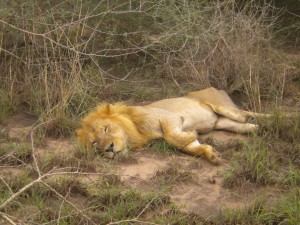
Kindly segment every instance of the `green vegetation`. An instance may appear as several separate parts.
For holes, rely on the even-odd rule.
[[[2,165],[10,166],[15,165],[24,165],[31,162],[32,161],[31,148],[27,143],[21,144],[23,143],[6,143],[1,145],[0,146],[0,161]]]
[[[151,145],[150,146],[151,151],[154,151],[161,155],[166,156],[177,154],[179,153],[178,149],[177,149],[173,146],[162,140],[156,141],[156,140],[152,142],[154,143],[149,144]]]
[[[161,206],[165,204],[168,204],[169,200],[161,194],[147,193],[142,194],[134,190],[130,189],[126,190],[122,190],[118,187],[108,185],[105,189],[102,190],[97,193],[93,193],[91,197],[92,200],[90,204],[91,206],[99,208],[101,212],[98,214],[99,218],[98,224],[106,224],[112,221],[118,221],[130,218],[138,218],[141,212],[146,213],[150,211],[154,211]]]
[[[299,206],[300,202],[299,197],[299,189],[294,189],[285,197],[279,198],[273,207],[267,208],[266,207],[264,200],[259,201],[254,203],[253,205],[248,208],[235,210],[225,210],[220,217],[217,224],[274,224],[295,224],[299,223]]]
[[[13,108],[11,104],[6,100],[2,96],[0,91],[1,102],[0,100],[0,122],[1,122],[9,115],[13,112]]]
[[[296,186],[300,184],[300,170],[298,169],[300,165],[300,135],[299,137],[300,129],[299,114],[289,117],[283,115],[277,111],[269,118],[259,119],[260,129],[257,134],[254,134],[249,143],[243,143],[239,152],[232,155],[231,165],[230,169],[224,172],[225,185],[229,187],[233,187],[246,181],[248,181],[264,185],[273,184],[293,186]]]

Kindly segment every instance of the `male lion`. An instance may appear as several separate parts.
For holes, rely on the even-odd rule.
[[[81,128],[76,131],[78,139],[90,150],[94,148],[99,151],[104,153],[105,157],[112,158],[117,154],[121,152],[126,153],[128,148],[135,149],[140,148],[152,139],[160,138],[164,138],[166,142],[189,154],[197,156],[203,156],[213,163],[218,164],[221,159],[219,154],[212,146],[200,143],[197,139],[197,133],[207,133],[214,129],[222,129],[239,133],[244,133],[256,131],[258,126],[247,122],[247,117],[258,115],[255,113],[242,110],[237,107],[225,92],[213,88],[209,88],[202,91],[190,92],[187,96],[160,100],[144,106],[128,106],[122,103],[110,104],[103,104],[98,106],[96,110],[89,113],[82,121]]]

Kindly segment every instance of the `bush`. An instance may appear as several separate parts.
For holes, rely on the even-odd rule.
[[[70,121],[75,120],[100,101],[116,96],[118,98],[128,97],[122,87],[132,88],[130,81],[137,82],[147,80],[167,79],[173,81],[181,91],[187,81],[191,89],[213,86],[231,92],[238,91],[248,97],[251,108],[260,110],[260,98],[271,94],[282,101],[288,83],[294,78],[298,68],[282,53],[273,48],[273,29],[278,15],[269,3],[246,1],[242,4],[234,1],[145,1],[126,1],[122,0],[97,3],[91,0],[80,2],[69,0],[63,2],[49,1],[23,1],[19,4],[6,0],[1,5],[0,32],[1,41],[0,62],[2,73],[0,80],[0,99],[7,99],[11,103],[1,108],[0,119],[21,104],[26,104],[31,112],[41,117],[40,121],[59,121],[47,123],[50,127],[44,126],[48,133],[60,134],[65,131],[69,133],[75,125]],[[52,132],[53,123],[58,127],[58,132]],[[150,76],[147,69],[151,72]]]

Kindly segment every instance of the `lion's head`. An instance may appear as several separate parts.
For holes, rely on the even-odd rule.
[[[101,153],[108,158],[114,158],[115,155],[122,152],[123,154],[127,154],[127,140],[126,135],[122,127],[112,121],[106,120],[97,120],[87,126],[82,126],[84,127],[76,131],[78,137],[80,141],[86,145],[89,150],[94,149],[97,153]]]
[[[140,122],[141,116],[136,115],[129,107],[121,103],[118,103],[113,105],[109,104],[103,104],[99,106],[96,110],[89,113],[82,121],[81,128],[76,131],[77,136],[80,141],[87,146],[88,150],[94,149],[98,152],[103,153],[106,157],[110,158],[114,158],[115,154],[121,153],[126,154],[129,146],[133,148],[139,147],[146,143],[148,137],[142,135],[133,121],[138,118]]]

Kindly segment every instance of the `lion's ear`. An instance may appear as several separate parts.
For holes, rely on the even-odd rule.
[[[87,145],[87,149],[90,150],[93,148],[93,144],[95,141],[95,137],[94,133],[90,132],[88,132],[87,136],[88,140],[86,144]]]
[[[77,137],[82,143],[86,144],[87,143],[87,139],[85,130],[83,129],[77,129],[76,132]]]
[[[92,149],[92,146],[90,141],[91,137],[91,133],[86,130],[83,128],[79,129],[77,129],[76,132],[77,137],[79,141],[83,144],[87,146],[87,149],[90,149],[88,150]]]
[[[95,140],[94,135],[90,132],[88,133],[89,143],[93,143]]]
[[[109,133],[110,129],[110,126],[108,125],[104,127],[104,133]]]

